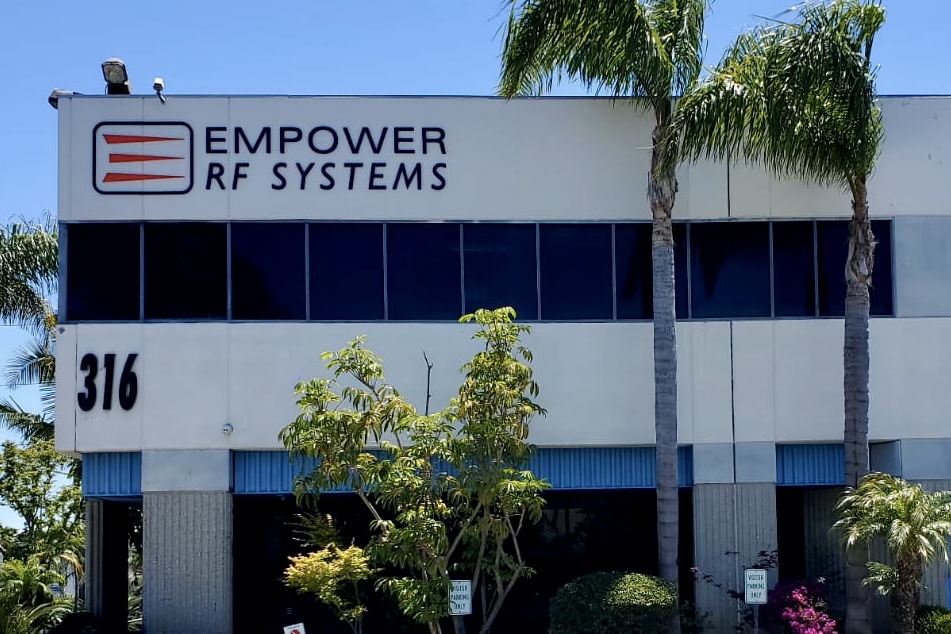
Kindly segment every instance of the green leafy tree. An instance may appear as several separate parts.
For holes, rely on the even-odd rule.
[[[80,488],[65,478],[72,459],[57,453],[51,440],[38,440],[22,446],[7,440],[0,448],[0,503],[10,508],[22,518],[24,526],[9,543],[4,544],[7,558],[29,562],[34,556],[41,565],[54,569],[67,562],[81,574],[84,548],[84,529],[82,496]]]
[[[430,632],[441,632],[440,619],[447,616],[450,579],[471,573],[474,589],[483,588],[481,632],[487,633],[515,582],[531,573],[519,547],[519,535],[525,524],[540,519],[543,502],[540,494],[548,485],[525,468],[534,447],[527,442],[529,422],[544,411],[532,400],[538,392],[530,367],[531,353],[520,344],[520,336],[530,328],[513,323],[516,314],[510,307],[492,311],[480,310],[461,319],[478,325],[474,337],[486,347],[461,369],[466,376],[458,394],[444,411],[422,415],[385,380],[382,360],[366,348],[361,337],[342,350],[322,355],[334,377],[303,382],[296,387],[301,414],[279,436],[292,455],[319,458],[317,469],[298,480],[298,497],[340,487],[352,490],[371,512],[373,536],[365,549],[372,561],[388,568],[376,585],[393,594],[404,614],[428,626]]]
[[[736,39],[712,74],[686,94],[678,110],[674,148],[666,158],[666,162],[704,157],[724,161],[742,158],[751,163],[761,163],[781,177],[795,177],[817,184],[841,187],[852,196],[850,234],[845,264],[844,401],[845,484],[854,488],[869,469],[868,426],[869,386],[869,313],[875,243],[869,213],[867,182],[879,154],[883,130],[871,58],[873,39],[885,21],[885,11],[877,0],[831,0],[821,3],[802,3],[790,10],[794,15],[767,23]],[[857,549],[850,554],[847,577],[849,600],[846,626],[849,633],[868,633],[868,597],[860,585],[868,555]]]
[[[678,580],[677,367],[675,324],[675,285],[672,216],[677,190],[675,164],[663,162],[671,136],[675,99],[696,81],[701,70],[704,20],[708,2],[704,0],[514,0],[505,35],[500,90],[502,96],[543,93],[561,76],[581,81],[586,87],[606,91],[654,114],[651,163],[647,179],[647,192],[653,219],[652,245],[657,502],[660,576],[676,585]]]
[[[951,537],[951,491],[925,492],[919,484],[912,484],[898,477],[881,473],[870,473],[862,478],[858,487],[846,489],[837,505],[838,519],[833,527],[841,531],[847,548],[865,545],[877,538],[884,539],[895,566],[874,562],[869,563],[870,575],[867,582],[877,586],[881,593],[890,594],[895,631],[904,634],[913,634],[916,611],[920,603],[920,590],[924,567],[939,557],[948,562],[947,540]]]

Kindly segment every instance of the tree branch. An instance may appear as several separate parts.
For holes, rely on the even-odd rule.
[[[473,512],[463,524],[446,553],[446,558],[450,559],[454,551],[461,541],[464,535],[464,533],[478,514],[479,510],[483,507],[481,500],[477,505]]]
[[[375,507],[368,498],[362,490],[356,490],[355,492],[371,513],[376,521],[382,521],[382,518]]]
[[[519,546],[518,533],[521,530],[524,513],[520,517],[518,530],[515,529],[511,521],[511,516],[506,510],[504,513],[505,520],[509,528],[517,560],[520,566],[524,563]]]
[[[425,407],[425,411],[424,415],[429,416],[429,411],[431,396],[431,375],[433,367],[433,363],[428,358],[424,349],[423,354],[424,360],[427,366],[426,394]]]

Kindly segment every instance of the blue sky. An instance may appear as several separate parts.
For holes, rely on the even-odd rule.
[[[45,101],[52,88],[65,88],[89,94],[102,92],[101,61],[116,55],[127,63],[134,92],[149,92],[154,76],[165,78],[167,94],[430,94],[487,95],[495,92],[506,3],[501,0],[325,0],[265,2],[258,0],[163,0],[159,2],[123,2],[47,0],[40,2],[9,0],[0,7],[2,76],[0,91],[0,222],[16,216],[38,217],[46,210],[56,212],[56,115]],[[875,44],[874,56],[880,68],[878,89],[881,94],[951,94],[951,75],[947,67],[947,24],[951,23],[951,3],[941,0],[885,0],[889,18]],[[775,16],[789,6],[793,0],[717,0],[707,21],[708,57],[713,64],[730,40],[757,21],[753,16]],[[13,328],[0,326],[0,360],[6,360],[25,337]],[[19,390],[14,395],[24,407],[39,407],[36,390]],[[584,94],[578,86],[561,86],[556,94]],[[11,518],[0,509],[0,523]]]

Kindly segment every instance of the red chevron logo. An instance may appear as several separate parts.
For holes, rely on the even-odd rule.
[[[94,187],[101,194],[182,194],[191,190],[193,175],[193,161],[192,157],[193,137],[191,127],[181,122],[111,122],[98,124],[94,131]]]

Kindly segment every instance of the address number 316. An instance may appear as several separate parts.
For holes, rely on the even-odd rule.
[[[133,352],[127,355],[118,380],[118,387],[116,391],[116,354],[110,353],[102,355],[102,367],[103,373],[101,399],[97,387],[97,380],[100,370],[99,357],[92,353],[87,353],[82,358],[79,365],[80,372],[84,374],[83,381],[83,390],[77,393],[77,404],[82,411],[91,411],[100,402],[103,410],[112,410],[114,392],[117,392],[118,402],[122,410],[130,410],[134,405],[137,397],[138,383],[134,367],[138,354]]]

